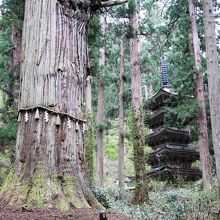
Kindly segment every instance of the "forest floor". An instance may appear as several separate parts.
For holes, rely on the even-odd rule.
[[[64,213],[62,213],[56,210],[50,209],[41,209],[18,207],[17,206],[9,207],[0,206],[0,220],[99,220],[99,210],[92,209],[86,208],[88,209],[72,209],[71,211]],[[133,220],[127,216],[123,216],[119,214],[113,213],[110,210],[108,213],[108,220]]]

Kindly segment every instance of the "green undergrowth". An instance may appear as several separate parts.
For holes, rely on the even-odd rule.
[[[119,140],[118,131],[119,123],[118,119],[114,119],[116,120],[111,120],[111,124],[105,132],[104,137],[104,145],[105,165],[105,186],[112,186],[113,188],[117,188],[117,182],[118,176],[117,172],[118,162],[118,138]],[[125,123],[125,172],[125,176],[133,176],[134,174],[133,163],[132,159],[133,155],[133,150],[130,138],[130,134],[129,127],[127,123]]]
[[[118,120],[117,122],[116,120],[111,122],[111,127],[109,128],[105,131],[104,140],[104,150],[105,156],[109,159],[113,160],[117,160],[118,156]]]
[[[7,176],[10,170],[11,162],[11,158],[10,151],[6,149],[4,151],[0,151],[0,188],[2,184],[3,184],[4,180]]]
[[[161,220],[181,220],[204,219],[208,220],[219,219],[215,218],[218,208],[217,189],[216,185],[213,190],[209,196],[202,188],[202,184],[201,180],[196,182],[181,187],[176,187],[168,185],[164,182],[157,182],[157,188],[152,188],[149,194],[150,199],[149,203],[144,204],[135,206],[131,204],[132,193],[132,189],[120,190],[116,190],[111,188],[105,189],[95,189],[95,196],[105,207],[110,209],[115,212],[121,213],[129,216],[134,219]]]
[[[119,138],[118,134],[119,124],[118,119],[116,119],[111,121],[111,126],[105,131],[104,140],[104,148],[105,154],[109,159],[113,160],[117,160],[118,158],[118,142]],[[126,127],[125,131],[125,150],[128,156],[131,152],[130,151],[132,147],[129,139],[129,131],[126,130],[128,130],[127,127]],[[126,126],[126,124],[124,125]]]

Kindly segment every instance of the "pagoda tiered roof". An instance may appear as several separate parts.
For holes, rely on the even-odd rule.
[[[170,142],[178,144],[178,143],[183,144],[188,144],[190,140],[190,136],[188,131],[181,129],[175,128],[161,127],[158,129],[153,131],[147,138],[147,144],[152,147],[154,147],[158,145]]]
[[[166,108],[162,108],[152,114],[150,116],[149,113],[146,115],[145,120],[146,121],[144,121],[147,126],[152,129],[162,126],[164,124],[164,120],[166,111]]]
[[[197,160],[199,160],[199,152],[196,151],[187,147],[187,145],[183,146],[183,145],[178,146],[174,144],[164,144],[149,154],[148,153],[147,159],[147,163],[153,166],[159,165],[157,164],[160,163],[160,164],[167,163],[171,163],[172,161],[175,163],[177,163],[177,161],[181,161],[181,163],[190,164]]]
[[[147,175],[150,177],[156,178],[162,180],[175,180],[179,178],[181,178],[185,180],[190,180],[194,181],[200,179],[202,175],[201,170],[197,169],[188,168],[184,168],[168,165],[165,165],[158,167],[151,170]]]
[[[177,97],[177,93],[174,92],[171,88],[167,87],[162,87],[159,91],[149,98],[145,105],[145,108],[153,111],[157,110],[161,107],[166,106],[175,106],[176,104]],[[169,103],[168,101],[169,99]]]

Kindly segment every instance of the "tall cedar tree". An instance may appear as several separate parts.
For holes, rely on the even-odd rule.
[[[220,196],[220,97],[219,93],[220,89],[220,80],[218,66],[218,58],[215,25],[214,12],[213,5],[213,1],[209,0],[203,0],[204,21],[205,29],[205,38],[206,48],[207,64],[208,86],[209,93],[210,109],[211,118],[212,134],[213,143],[215,156],[217,176],[219,192]]]
[[[202,174],[205,188],[208,190],[211,190],[212,182],[211,168],[210,159],[208,136],[207,119],[206,114],[205,99],[204,90],[203,75],[201,72],[202,64],[200,46],[200,40],[198,34],[196,20],[194,4],[193,4],[192,0],[188,0],[189,5],[189,9],[191,24],[191,30],[193,45],[193,49],[195,61],[194,63],[195,67],[195,75],[194,77],[196,81],[196,90],[199,109],[198,122],[199,120],[199,141],[200,153],[200,157],[202,168]]]
[[[93,185],[94,167],[94,160],[93,158],[95,145],[94,147],[95,140],[94,142],[94,128],[93,117],[92,98],[92,79],[91,75],[88,75],[86,80],[85,93],[85,100],[86,110],[87,126],[87,130],[84,141],[85,149],[85,153],[86,171],[88,180],[90,185]]]
[[[3,98],[3,102],[0,109],[1,113],[1,117],[2,125],[0,128],[0,139],[1,145],[0,150],[4,150],[6,146],[8,151],[10,149],[10,155],[12,160],[14,160],[14,147],[16,139],[16,118],[19,95],[19,81],[21,58],[21,47],[22,29],[22,25],[24,13],[24,0],[18,2],[14,0],[4,0],[1,5],[0,28],[0,67],[1,71],[0,80],[0,88],[2,92],[1,100]]]
[[[104,80],[105,68],[104,70],[105,64],[105,46],[104,42],[105,36],[105,32],[106,20],[105,15],[101,14],[100,17],[100,45],[101,43],[99,50],[99,72],[98,93],[98,99],[97,108],[96,125],[97,123],[96,138],[97,145],[96,154],[96,185],[103,188],[104,165],[104,145],[103,141],[104,135],[104,87]]]
[[[105,5],[109,6],[119,3],[109,1],[99,2],[95,5],[91,5],[89,1],[55,0],[34,0],[25,2],[25,15],[23,31],[21,79],[21,94],[19,108],[18,127],[16,149],[16,157],[15,166],[8,176],[0,192],[0,201],[4,201],[4,204],[23,204],[27,203],[39,207],[55,207],[62,210],[67,210],[72,207],[91,207],[102,208],[92,194],[85,181],[85,170],[83,138],[83,115],[82,111],[85,82],[88,68],[87,43],[86,32],[87,28],[87,24],[90,18],[90,11],[91,7],[95,9]]]
[[[125,153],[124,150],[124,137],[125,133],[124,122],[124,91],[125,77],[124,72],[125,74],[125,65],[124,46],[124,34],[123,32],[120,41],[120,55],[119,78],[119,137],[118,150],[119,154],[118,161],[118,177],[119,183],[118,181],[119,187],[119,188],[123,188],[124,186],[124,176],[125,171],[124,158]]]
[[[2,89],[4,87],[3,91],[4,93],[5,103],[6,110],[7,110],[13,107],[17,107],[18,105],[19,93],[19,77],[20,73],[21,53],[21,47],[22,31],[21,27],[22,27],[24,7],[24,0],[21,0],[18,4],[16,1],[12,0],[4,0],[1,7],[2,9],[2,19],[1,17],[2,22],[1,26],[5,26],[6,27],[1,27],[2,31],[7,30],[5,29],[10,29],[11,33],[11,38],[10,38],[12,45],[13,46],[3,52],[2,56],[4,56],[6,52],[9,52],[10,60],[7,64],[8,80],[7,85],[1,86]]]
[[[139,23],[139,8],[137,0],[129,0],[129,23],[131,31],[130,42],[129,41],[130,47],[130,62],[131,84],[131,93],[132,115],[132,134],[134,157],[135,181],[136,181],[135,186],[135,191],[133,201],[133,203],[140,204],[148,200],[148,192],[146,182],[146,169],[145,164],[144,141],[143,128],[142,105],[142,80],[139,62],[138,57],[139,59],[139,51],[138,53],[139,47],[138,31]]]

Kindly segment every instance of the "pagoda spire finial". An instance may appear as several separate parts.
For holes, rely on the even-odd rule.
[[[164,88],[165,87],[169,87],[169,85],[167,75],[167,65],[166,60],[164,55],[161,60],[161,65],[162,69],[161,73],[162,71],[162,87]]]

